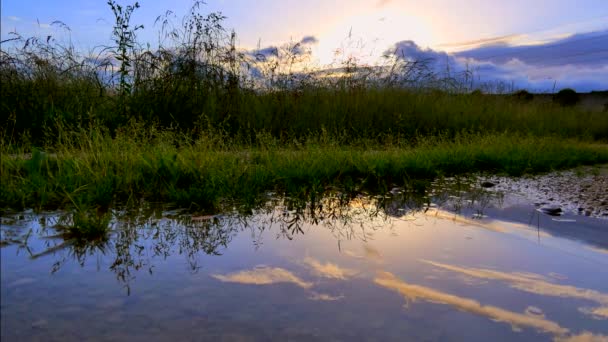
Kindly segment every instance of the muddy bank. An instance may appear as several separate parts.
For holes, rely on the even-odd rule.
[[[549,215],[573,214],[608,219],[608,164],[596,167],[586,167],[565,171],[555,172],[545,175],[514,178],[492,176],[480,178],[480,184],[490,190],[515,195],[512,200],[533,203]]]

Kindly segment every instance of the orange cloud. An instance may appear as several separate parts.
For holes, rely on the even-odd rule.
[[[388,272],[381,272],[374,280],[375,283],[388,289],[393,290],[404,296],[408,300],[415,301],[419,299],[435,303],[439,303],[452,306],[461,311],[487,317],[492,320],[509,324],[515,329],[523,327],[533,328],[539,331],[549,333],[558,336],[564,336],[568,334],[569,330],[552,321],[540,316],[527,315],[506,310],[495,306],[483,305],[474,299],[463,298],[423,286],[410,284],[403,281]]]
[[[307,282],[301,279],[289,271],[281,268],[275,268],[262,266],[249,270],[241,271],[224,275],[216,274],[212,275],[212,277],[224,282],[257,285],[267,285],[279,283],[292,283],[305,289],[309,289],[314,285],[310,282]]]
[[[335,264],[327,262],[328,263],[322,263],[315,259],[310,257],[306,257],[303,261],[304,264],[312,269],[313,273],[318,276],[331,279],[344,280],[350,278],[358,273],[357,271],[341,267]]]
[[[568,285],[564,285],[552,283],[546,278],[541,275],[528,273],[509,273],[488,269],[468,268],[435,262],[427,260],[421,260],[424,262],[439,268],[445,269],[465,275],[482,279],[499,280],[509,283],[511,287],[519,290],[540,295],[567,298],[571,298],[587,300],[595,302],[601,305],[601,307],[592,309],[581,309],[581,312],[588,314],[598,319],[608,319],[608,294],[600,292],[595,290],[580,288]]]

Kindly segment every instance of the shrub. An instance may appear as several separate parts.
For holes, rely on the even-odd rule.
[[[580,96],[575,90],[568,88],[560,90],[557,94],[554,95],[553,100],[556,104],[557,103],[562,106],[566,107],[570,106],[574,106],[580,102]]]
[[[533,100],[534,96],[533,94],[525,90],[520,90],[512,94],[512,96],[517,100],[527,102]]]

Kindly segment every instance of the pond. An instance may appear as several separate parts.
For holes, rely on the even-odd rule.
[[[107,235],[90,241],[67,236],[62,228],[70,223],[69,212],[35,212],[4,213],[2,218],[1,279],[1,341],[80,341],[84,340],[117,341],[215,340],[230,341],[290,340],[295,341],[393,341],[414,340],[443,341],[573,341],[608,340],[608,220],[567,212],[553,217],[526,200],[497,190],[436,185],[436,189],[425,189],[423,197],[398,187],[382,197],[369,194],[346,195],[336,192],[302,200],[269,194],[267,202],[253,209],[237,207],[217,215],[192,214],[184,210],[148,204],[136,209],[114,210]]]

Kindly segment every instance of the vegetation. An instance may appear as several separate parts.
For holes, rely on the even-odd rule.
[[[560,105],[565,107],[570,106],[574,106],[580,102],[580,96],[575,90],[567,88],[568,89],[563,89],[558,92],[554,97],[553,100]]]
[[[338,58],[333,66],[321,68],[310,64],[305,40],[269,50],[241,51],[236,46],[236,33],[224,30],[222,13],[202,14],[202,2],[196,2],[181,25],[173,25],[170,14],[158,18],[162,41],[154,48],[138,43],[136,34],[141,26],[131,25],[131,14],[139,8],[139,4],[123,7],[109,0],[115,19],[113,46],[83,56],[71,46],[63,46],[51,38],[44,40],[18,37],[4,43],[0,58],[0,73],[1,175],[0,207],[75,208],[74,225],[96,236],[98,227],[108,227],[109,216],[104,213],[115,203],[138,203],[142,200],[165,201],[198,210],[215,210],[235,201],[254,203],[269,189],[280,194],[312,193],[335,185],[348,190],[386,191],[392,184],[408,184],[413,180],[478,171],[519,174],[608,162],[608,117],[604,114],[565,106],[527,101],[530,93],[519,92],[513,97],[472,90],[462,75],[437,75],[422,62],[412,62],[388,56],[383,65],[359,65],[350,55]],[[82,208],[96,208],[101,214],[93,216],[80,215]]]
[[[518,100],[528,102],[533,100],[534,99],[534,95],[526,90],[519,90],[513,94],[514,95],[512,96]]]
[[[23,153],[11,156],[4,154],[0,166],[2,190],[0,197],[0,207],[63,207],[74,203],[105,208],[117,201],[123,203],[139,203],[142,199],[172,202],[180,206],[200,210],[213,210],[232,200],[254,203],[259,195],[271,189],[280,193],[295,194],[339,185],[349,191],[365,189],[382,192],[394,184],[406,184],[413,179],[430,179],[437,176],[461,174],[476,171],[496,172],[513,175],[608,162],[608,150],[604,145],[559,138],[525,136],[513,133],[491,134],[461,134],[454,137],[425,136],[413,147],[396,144],[379,144],[365,140],[345,146],[327,136],[312,136],[304,143],[284,144],[268,135],[258,137],[256,146],[233,145],[232,139],[211,135],[204,135],[195,140],[187,139],[181,134],[135,126],[117,132],[115,138],[99,130],[65,133],[75,135],[61,138],[62,143],[51,154],[36,150],[30,155]]]

